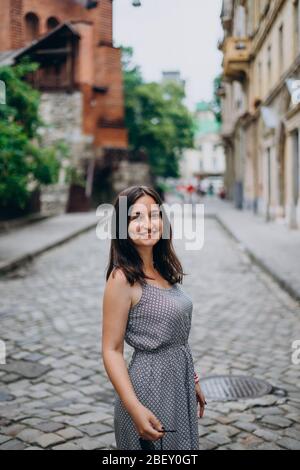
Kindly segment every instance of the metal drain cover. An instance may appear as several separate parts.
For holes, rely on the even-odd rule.
[[[273,386],[265,381],[248,376],[212,376],[202,379],[200,383],[204,394],[208,398],[221,401],[232,400],[237,400],[241,398],[254,398],[271,393]]]

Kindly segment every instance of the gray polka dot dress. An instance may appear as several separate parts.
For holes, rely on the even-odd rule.
[[[158,287],[147,282],[142,285],[142,294],[139,302],[130,309],[128,319],[125,336],[126,343],[135,348],[128,367],[128,372],[135,392],[140,402],[146,407],[152,411],[166,429],[175,429],[177,432],[165,433],[162,441],[164,450],[199,450],[199,443],[197,405],[194,377],[194,367],[192,355],[188,341],[191,326],[193,303],[190,297],[178,283],[169,288]],[[115,390],[114,415],[114,426],[117,450],[141,450],[138,433],[131,417],[125,408],[119,396]],[[160,439],[152,442],[156,450],[160,450]]]

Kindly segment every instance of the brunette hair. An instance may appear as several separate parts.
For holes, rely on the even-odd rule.
[[[112,236],[111,241],[108,266],[106,276],[107,281],[111,272],[116,268],[121,268],[128,282],[132,285],[136,282],[143,284],[149,277],[144,274],[143,269],[143,262],[137,250],[133,241],[128,234],[128,227],[130,220],[130,214],[127,212],[127,234],[126,238],[120,238],[119,215],[120,210],[119,201],[121,196],[127,196],[127,211],[142,196],[147,195],[151,196],[160,207],[160,218],[164,214],[164,221],[167,221],[170,238],[165,238],[161,237],[153,247],[153,259],[155,267],[163,277],[171,284],[182,283],[183,275],[187,275],[183,271],[182,266],[175,253],[172,242],[172,227],[165,213],[162,200],[154,188],[143,185],[138,186],[131,186],[120,192],[117,196],[114,202],[114,211],[112,219],[112,233],[115,237]]]

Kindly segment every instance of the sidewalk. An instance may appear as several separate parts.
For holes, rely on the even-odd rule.
[[[96,217],[96,210],[85,213],[75,213],[63,214],[46,219],[24,227],[20,227],[0,234],[0,275],[6,273],[28,261],[32,260],[36,256],[96,226],[100,219]]]
[[[232,202],[215,199],[204,198],[201,203],[204,203],[206,216],[214,216],[222,225],[242,246],[247,252],[253,260],[257,263],[266,271],[286,290],[297,300],[300,301],[300,230],[291,230],[288,227],[277,222],[266,222],[262,216],[255,215],[249,211],[239,210],[234,207]]]

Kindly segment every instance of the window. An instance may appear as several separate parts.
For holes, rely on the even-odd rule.
[[[36,14],[35,14],[31,12],[26,14],[25,19],[25,34],[26,42],[30,42],[37,38],[39,35],[39,20]]]
[[[258,64],[258,86],[259,94],[259,98],[262,98],[262,65],[261,60]]]
[[[300,176],[300,172],[299,151],[299,129],[295,129],[292,134],[293,144],[293,179],[294,177],[293,186],[293,201],[296,206],[298,203],[300,188],[300,184],[299,180]]]
[[[59,20],[57,18],[53,17],[49,17],[47,21],[47,30],[50,31],[52,30],[59,25]]]
[[[216,171],[217,169],[217,158],[215,157],[213,157],[212,161],[213,159],[213,170]]]
[[[279,49],[279,73],[280,77],[283,73],[284,71],[284,27],[282,23],[281,26],[279,28],[279,45],[278,43]]]
[[[272,82],[272,47],[270,44],[268,47],[267,54],[267,58],[268,76],[268,83],[271,84]]]
[[[294,42],[295,54],[296,56],[299,52],[299,32],[300,26],[299,21],[300,23],[299,12],[299,0],[294,0]]]

